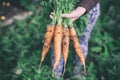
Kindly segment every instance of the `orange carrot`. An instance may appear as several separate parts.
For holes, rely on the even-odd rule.
[[[65,72],[65,68],[68,56],[69,43],[69,31],[68,27],[63,27],[62,30],[63,33],[62,38],[62,53],[64,61],[64,68],[63,75],[61,76],[63,76]]]
[[[55,28],[54,37],[54,60],[53,69],[54,71],[57,67],[60,60],[61,54],[61,48],[62,34],[62,25],[61,24],[57,24]]]
[[[48,52],[50,48],[51,44],[54,34],[54,25],[48,25],[47,28],[47,30],[45,34],[43,47],[42,50],[41,57],[41,61],[40,66],[41,64],[45,58],[47,53],[48,53]]]
[[[85,61],[82,51],[82,49],[81,49],[79,41],[75,30],[74,27],[70,27],[70,37],[73,43],[74,47],[76,53],[79,58],[79,59],[84,66],[84,70],[85,68]]]

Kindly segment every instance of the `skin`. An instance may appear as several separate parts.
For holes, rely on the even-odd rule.
[[[63,14],[65,13],[61,14],[61,17],[66,18],[70,18],[72,22],[73,22],[83,15],[86,11],[86,9],[82,7],[78,7],[70,13],[68,14]],[[55,14],[51,13],[50,16],[51,19],[53,19],[53,15]]]

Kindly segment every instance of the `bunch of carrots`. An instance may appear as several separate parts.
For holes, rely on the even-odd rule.
[[[53,11],[54,15],[53,19],[52,24],[48,25],[47,28],[44,38],[44,42],[41,54],[41,58],[40,67],[41,65],[41,64],[44,60],[51,46],[53,40],[54,46],[54,56],[53,71],[56,69],[60,60],[61,56],[63,56],[64,62],[64,67],[63,76],[64,74],[66,65],[68,57],[69,47],[70,39],[71,39],[74,46],[74,47],[76,54],[79,58],[79,59],[83,65],[84,67],[84,71],[85,69],[85,60],[83,55],[82,50],[80,46],[80,45],[77,34],[74,27],[73,28],[73,24],[70,19],[61,19],[63,18],[59,16],[63,13],[61,12],[66,13],[70,13],[70,12],[73,8],[73,4],[74,0],[55,0],[54,2],[56,6],[54,12]],[[61,5],[65,4],[64,5],[64,6]]]

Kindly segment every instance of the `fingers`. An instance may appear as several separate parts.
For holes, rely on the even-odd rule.
[[[49,15],[51,19],[53,19],[53,15]]]
[[[66,18],[73,18],[73,15],[71,14],[61,14],[61,17]],[[54,13],[52,11],[50,14],[50,18],[53,19],[54,15]]]
[[[52,20],[54,15],[52,11],[50,15],[49,15]]]
[[[74,18],[78,15],[76,15],[76,11],[74,10],[69,14],[62,14],[61,17],[68,18]]]
[[[72,18],[71,14],[61,14],[61,17],[66,18]],[[54,16],[54,13],[52,11],[50,15],[49,15],[52,20]]]
[[[71,14],[61,14],[61,17],[66,18],[72,18]]]
[[[51,15],[54,15],[53,11],[52,13],[51,11]]]
[[[73,23],[77,18],[78,20],[78,17],[75,17],[71,14],[61,14],[61,17],[66,18],[70,18]],[[52,11],[50,15],[49,15],[52,20],[54,17],[54,13]]]

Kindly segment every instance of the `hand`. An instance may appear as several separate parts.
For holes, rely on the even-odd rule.
[[[72,21],[73,22],[76,20],[86,12],[86,9],[82,7],[78,7],[69,14],[62,14],[61,16],[64,18],[70,18]]]
[[[86,12],[86,9],[82,7],[78,7],[69,14],[61,14],[61,17],[66,18],[70,18],[73,23],[75,20],[76,20]],[[52,20],[53,16],[53,13],[51,13],[50,17]]]

